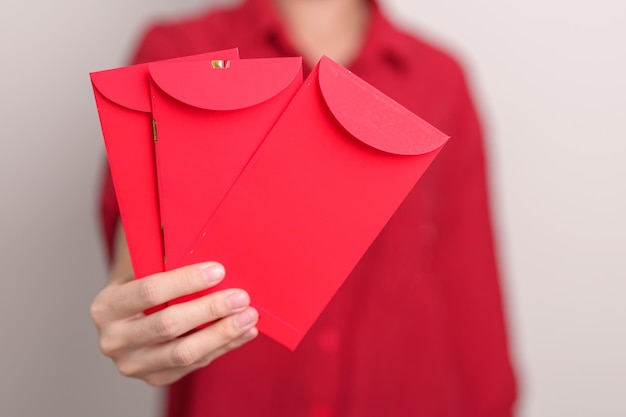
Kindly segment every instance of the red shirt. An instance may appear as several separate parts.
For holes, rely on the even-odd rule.
[[[366,44],[349,69],[452,137],[441,153],[380,234],[294,354],[264,335],[178,382],[169,388],[168,417],[228,416],[285,417],[463,416],[510,417],[516,394],[515,382],[508,351],[489,212],[481,131],[460,66],[446,54],[390,25],[374,3]],[[288,42],[280,22],[268,0],[250,0],[238,8],[213,11],[193,19],[153,26],[145,35],[134,60],[138,63],[239,46],[242,58],[299,55]],[[106,176],[103,197],[103,218],[109,246],[118,212],[110,180]]]

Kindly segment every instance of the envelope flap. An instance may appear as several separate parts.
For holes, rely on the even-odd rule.
[[[289,58],[250,59],[226,61],[153,63],[148,66],[151,78],[164,92],[182,102],[195,107],[211,110],[232,110],[250,107],[270,99],[288,87],[301,72],[302,62],[301,57]]]
[[[97,91],[109,100],[117,104],[132,110],[147,112],[151,112],[150,83],[148,69],[148,63],[143,63],[125,67],[90,73],[92,84]],[[224,60],[234,59],[235,60],[239,58],[239,52],[237,48],[222,50],[206,53],[169,59],[161,62],[194,61],[205,61],[220,58]]]
[[[136,111],[151,112],[151,107],[148,75],[146,71],[146,66],[142,64],[122,68],[90,73],[90,75],[94,88],[109,100],[122,106]]]
[[[318,68],[320,90],[330,111],[341,125],[353,136],[364,143],[379,150],[394,154],[405,155],[415,155],[427,153],[439,148],[447,141],[447,136],[401,105],[324,55],[320,60]]]

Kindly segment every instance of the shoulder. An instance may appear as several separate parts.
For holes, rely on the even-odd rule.
[[[376,41],[385,55],[384,62],[388,62],[386,75],[381,82],[389,95],[433,124],[447,125],[452,114],[468,110],[471,105],[464,69],[456,55],[413,29],[407,30],[389,21],[384,16],[380,16],[375,32],[382,40]]]
[[[159,21],[152,25],[149,31],[158,32],[165,36],[182,41],[192,41],[206,35],[213,37],[220,35],[226,35],[231,30],[233,26],[239,26],[241,18],[240,7],[233,7],[227,8],[222,6],[191,15],[163,21]]]
[[[413,31],[410,32],[401,28],[395,28],[395,35],[402,55],[402,59],[405,61],[410,73],[415,74],[415,77],[424,80],[428,80],[429,83],[438,85],[439,88],[458,88],[465,84],[465,70],[456,55],[446,48]]]
[[[138,62],[171,58],[179,56],[196,54],[219,49],[231,48],[233,29],[243,25],[243,15],[240,11],[240,7],[218,7],[211,10],[171,19],[155,21],[145,29],[137,47],[137,53],[134,61]]]

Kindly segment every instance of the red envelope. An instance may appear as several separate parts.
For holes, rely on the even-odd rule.
[[[204,225],[296,92],[302,83],[302,62],[297,58],[250,59],[233,61],[220,68],[214,68],[207,62],[152,63],[149,68],[152,84],[153,112],[156,122],[158,140],[156,145],[161,213],[168,270],[183,266],[182,259],[198,237]],[[184,297],[176,301],[186,300],[193,297]]]
[[[108,156],[109,163],[135,274],[137,279],[163,270],[163,247],[158,198],[153,135],[153,120],[151,112],[150,85],[148,70],[148,64],[139,64],[90,74]],[[164,61],[188,61],[233,60],[238,58],[238,49],[231,49]]]
[[[260,310],[259,330],[290,348],[294,349],[447,140],[447,136],[325,56],[310,75],[203,229],[193,248],[182,260],[186,264],[215,259],[224,264],[228,277],[220,287],[241,287],[249,292],[254,306]]]

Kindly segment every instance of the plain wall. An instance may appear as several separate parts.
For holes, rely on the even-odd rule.
[[[624,129],[626,106],[626,2],[619,0],[576,2],[562,0],[513,2],[493,0],[461,1],[390,0],[384,3],[391,17],[454,52],[465,64],[487,128],[493,200],[513,348],[521,383],[520,415],[539,417],[626,416],[626,308],[623,301],[626,295],[626,136]],[[0,417],[37,416],[93,417],[108,416],[156,416],[158,391],[118,375],[110,361],[99,354],[96,335],[88,315],[89,303],[106,281],[105,263],[97,232],[97,178],[104,152],[87,72],[123,65],[142,28],[154,17],[192,12],[206,2],[200,0],[8,1],[0,3],[0,259],[3,270],[0,285]]]

